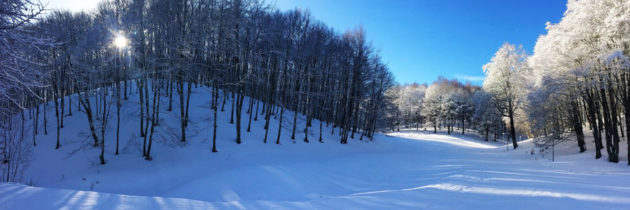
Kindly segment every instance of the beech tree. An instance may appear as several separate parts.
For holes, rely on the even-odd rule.
[[[510,135],[514,150],[518,147],[516,139],[516,132],[514,123],[515,113],[521,106],[523,99],[522,92],[523,86],[520,82],[524,80],[523,75],[529,70],[526,61],[527,56],[521,46],[517,47],[508,43],[504,43],[499,49],[489,63],[483,66],[483,70],[486,75],[482,88],[492,96],[493,105],[501,115],[508,118],[510,127]]]

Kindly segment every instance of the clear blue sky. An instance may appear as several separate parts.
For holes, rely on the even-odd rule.
[[[545,22],[558,23],[566,9],[566,0],[266,0],[283,10],[298,8],[309,9],[314,17],[341,32],[359,25],[363,25],[368,37],[376,48],[380,49],[383,58],[399,83],[431,83],[440,75],[450,78],[467,79],[480,85],[483,77],[482,66],[490,60],[496,50],[505,42],[523,45],[530,53],[539,35],[545,33]]]

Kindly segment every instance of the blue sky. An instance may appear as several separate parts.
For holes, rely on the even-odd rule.
[[[298,8],[308,8],[313,16],[341,32],[359,25],[363,25],[369,39],[376,48],[380,49],[380,53],[399,83],[431,83],[440,75],[461,80],[469,80],[476,84],[481,84],[483,77],[482,66],[490,60],[496,50],[505,42],[522,45],[531,52],[539,35],[545,33],[545,22],[558,23],[566,9],[566,0],[362,0],[266,0],[283,10]]]

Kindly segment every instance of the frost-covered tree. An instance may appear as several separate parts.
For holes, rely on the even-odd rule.
[[[33,30],[32,23],[36,21],[44,10],[44,6],[38,2],[26,0],[8,0],[0,2],[0,101],[7,102],[0,105],[0,117],[7,118],[26,107],[20,96],[23,94],[38,96],[37,89],[48,86],[45,82],[47,75],[41,71],[45,64],[37,56],[42,50],[55,44],[52,40],[45,37],[38,36]]]
[[[32,24],[37,21],[44,8],[39,2],[26,0],[3,0],[0,4],[0,134],[3,138],[0,142],[0,181],[9,182],[20,181],[22,172],[27,165],[32,151],[30,143],[24,142],[25,122],[25,110],[38,105],[42,99],[40,92],[49,85],[46,81],[48,77],[43,70],[46,64],[41,55],[44,50],[55,45],[52,40],[38,35]],[[37,145],[34,139],[32,146]],[[36,129],[33,125],[34,134]]]
[[[422,123],[423,125],[423,119],[421,114],[426,92],[427,86],[426,84],[421,84],[414,83],[395,87],[397,94],[395,94],[395,99],[393,103],[397,105],[398,111],[396,120],[399,125],[403,124],[407,127],[416,127],[417,130]]]
[[[618,162],[619,144],[621,136],[628,135],[630,100],[628,89],[628,68],[628,55],[630,48],[627,35],[630,30],[630,2],[622,0],[601,1],[593,0],[574,1],[570,0],[567,4],[567,11],[560,22],[555,24],[547,23],[547,33],[539,38],[529,63],[534,72],[534,85],[529,98],[538,102],[538,106],[531,106],[530,117],[538,128],[545,131],[552,130],[561,134],[570,128],[576,135],[580,152],[585,150],[582,126],[585,121],[594,135],[596,158],[602,157],[600,150],[605,148],[610,162]],[[624,126],[620,119],[623,114],[626,121]]]
[[[497,135],[500,130],[500,128],[503,124],[502,119],[501,121],[502,116],[492,104],[492,96],[484,91],[476,91],[472,97],[472,100],[474,104],[474,113],[472,117],[474,122],[476,123],[477,130],[484,136],[487,142],[492,131],[494,138],[492,139],[496,140]]]
[[[517,47],[508,43],[504,43],[499,49],[492,58],[490,62],[482,67],[486,76],[483,85],[483,90],[489,93],[492,97],[492,104],[502,116],[508,118],[510,127],[510,135],[514,149],[518,147],[514,122],[515,112],[520,108],[523,95],[523,89],[524,74],[528,72],[528,66],[526,62],[527,56],[521,46]]]
[[[470,84],[463,84],[456,80],[450,80],[440,77],[432,85],[427,88],[423,102],[421,114],[424,118],[426,123],[433,126],[435,133],[437,129],[443,125],[447,128],[447,133],[449,134],[454,131],[456,124],[459,123],[459,127],[464,134],[468,121],[468,127],[472,127],[470,126],[475,107],[472,98],[475,92],[481,89],[477,86],[474,86]]]

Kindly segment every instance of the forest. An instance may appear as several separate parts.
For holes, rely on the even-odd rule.
[[[213,143],[217,132],[217,112],[229,111],[236,132],[235,143],[240,145],[242,129],[249,132],[252,120],[266,120],[265,129],[269,126],[271,116],[293,122],[290,134],[282,134],[280,125],[277,136],[269,136],[267,131],[259,141],[280,144],[280,135],[290,135],[293,140],[297,131],[310,129],[312,118],[321,119],[320,124],[311,129],[322,129],[322,121],[339,129],[339,143],[346,144],[349,138],[371,138],[379,127],[378,122],[384,116],[381,108],[388,102],[384,93],[394,82],[386,65],[382,63],[377,52],[369,45],[361,26],[340,34],[313,18],[308,11],[296,10],[281,12],[258,0],[182,0],[119,0],[102,2],[94,12],[51,11],[49,15],[42,16],[43,6],[33,2],[21,0],[10,0],[11,4],[3,4],[2,40],[1,116],[5,140],[1,146],[4,162],[20,159],[11,157],[23,147],[25,124],[34,124],[31,146],[36,146],[38,133],[48,134],[48,129],[56,129],[56,150],[64,145],[60,137],[63,133],[64,118],[78,111],[86,113],[93,146],[102,148],[99,155],[101,163],[106,164],[104,143],[116,144],[116,150],[110,152],[118,155],[121,101],[127,100],[130,92],[139,93],[139,126],[138,135],[144,137],[142,154],[147,161],[152,159],[151,149],[154,136],[154,127],[159,125],[161,111],[176,112],[180,115],[180,142],[186,142],[189,113],[189,104],[192,86],[208,86],[214,91],[209,96],[214,115]],[[307,116],[307,127],[296,128],[297,112]],[[115,135],[105,132],[109,120],[116,120]],[[38,119],[41,111],[46,112],[49,100],[54,102],[54,113],[44,113],[42,119]],[[308,139],[308,135],[299,141],[322,141],[321,134],[319,139]],[[295,110],[293,116],[285,116],[285,109]],[[159,98],[167,98],[167,104],[161,104]],[[78,95],[78,102],[71,101],[74,94]],[[37,128],[39,120],[43,120],[43,128]],[[218,146],[214,142],[211,149],[215,153]],[[244,104],[245,96],[254,99]]]

